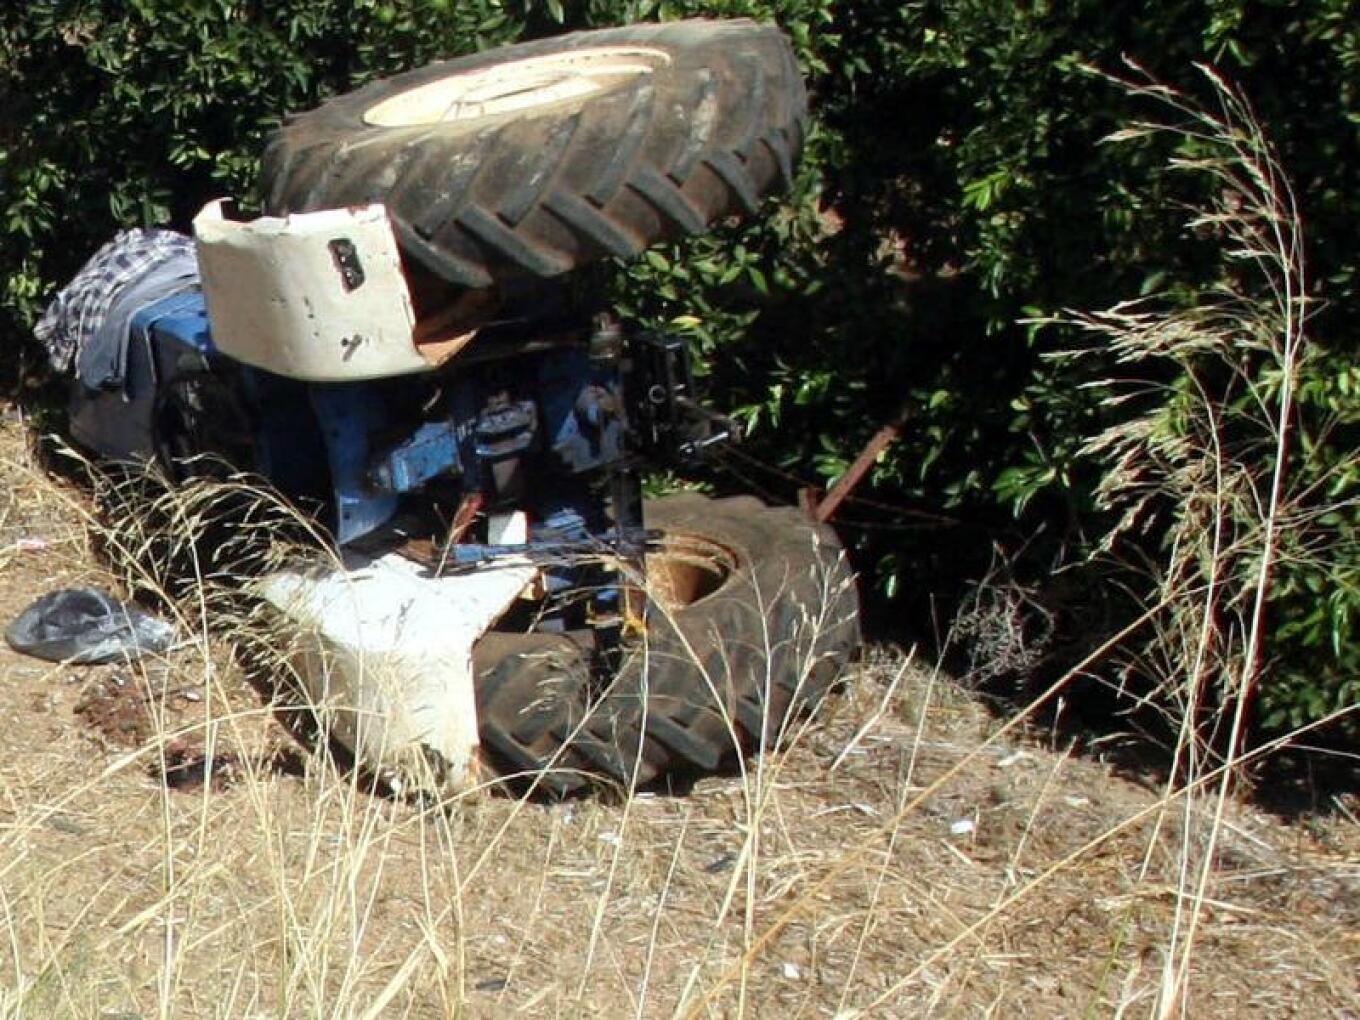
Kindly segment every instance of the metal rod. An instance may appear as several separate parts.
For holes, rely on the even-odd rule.
[[[904,406],[895,419],[881,428],[866,444],[856,459],[819,502],[814,503],[815,495],[811,490],[805,490],[801,495],[801,502],[812,518],[819,523],[824,523],[831,518],[885,449],[899,436],[909,416],[909,409]]]

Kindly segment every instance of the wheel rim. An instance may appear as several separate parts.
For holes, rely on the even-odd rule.
[[[519,60],[450,76],[402,92],[369,108],[363,115],[364,122],[373,126],[398,128],[454,122],[521,112],[531,108],[571,101],[614,89],[636,78],[651,75],[671,62],[665,51],[644,47],[597,47]]]
[[[738,567],[738,556],[730,549],[702,536],[679,533],[667,533],[656,548],[647,550],[645,561],[648,595],[653,602],[670,612],[698,603],[722,588]]]

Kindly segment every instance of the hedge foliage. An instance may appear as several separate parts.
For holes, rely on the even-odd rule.
[[[1117,68],[1127,53],[1163,80],[1196,91],[1193,61],[1209,61],[1244,89],[1299,191],[1313,293],[1312,354],[1300,381],[1293,469],[1312,512],[1271,592],[1270,683],[1262,718],[1275,725],[1317,718],[1360,695],[1360,541],[1356,346],[1360,145],[1360,30],[1345,0],[1296,5],[1272,0],[1174,0],[1155,9],[1082,0],[1065,4],[872,0],[258,0],[45,0],[0,10],[0,89],[8,115],[0,125],[0,336],[36,364],[22,337],[55,286],[120,225],[186,221],[205,199],[228,192],[249,198],[265,136],[281,117],[374,76],[501,42],[573,28],[696,15],[772,18],[791,35],[811,82],[817,122],[791,198],[761,221],[650,254],[620,274],[620,306],[691,334],[721,405],[738,406],[753,433],[748,453],[800,478],[832,479],[882,423],[909,407],[910,425],[846,513],[847,526],[889,617],[919,611],[925,591],[955,598],[1003,558],[1013,579],[1052,613],[1078,618],[1113,585],[1135,593],[1153,583],[1089,555],[1112,522],[1096,496],[1104,465],[1083,451],[1088,439],[1147,406],[1111,405],[1101,383],[1116,367],[1098,358],[1050,359],[1077,341],[1064,327],[1024,325],[1065,308],[1087,309],[1146,294],[1181,308],[1238,272],[1215,237],[1185,230],[1184,205],[1212,199],[1202,179],[1164,169],[1185,145],[1160,135],[1103,145],[1105,135],[1149,110],[1083,67]],[[1185,379],[1179,366],[1146,366],[1149,400],[1168,400]],[[1153,521],[1124,558],[1155,562],[1164,534]],[[741,460],[761,486],[787,496],[788,480]]]

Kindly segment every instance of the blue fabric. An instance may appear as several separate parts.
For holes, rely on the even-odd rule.
[[[144,308],[172,295],[197,286],[199,278],[196,256],[192,248],[185,251],[169,251],[134,280],[121,287],[103,319],[75,355],[76,374],[82,385],[91,390],[122,388],[126,374],[128,350],[135,314]]]
[[[96,252],[51,303],[35,327],[34,334],[47,350],[50,363],[58,371],[67,371],[103,324],[112,306],[126,287],[138,280],[157,265],[182,255],[194,255],[194,241],[186,235],[166,230],[137,228],[120,233]]]

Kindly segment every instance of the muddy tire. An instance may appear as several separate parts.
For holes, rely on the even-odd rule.
[[[664,592],[669,609],[651,611],[646,642],[628,657],[604,691],[593,692],[586,653],[567,636],[490,634],[474,649],[480,731],[484,758],[493,770],[543,792],[566,794],[600,776],[626,787],[646,784],[671,771],[698,772],[722,768],[746,750],[776,745],[800,714],[821,700],[860,641],[854,583],[835,535],[791,508],[770,508],[749,497],[715,500],[687,494],[647,503],[646,526],[665,532],[662,555],[649,564],[649,585]]]
[[[366,86],[289,120],[272,138],[265,155],[263,177],[267,213],[278,214],[385,202],[403,251],[427,269],[453,284],[479,289],[515,278],[557,276],[605,255],[631,257],[657,241],[700,232],[719,217],[755,210],[760,197],[790,177],[806,126],[806,93],[789,45],[778,29],[742,20],[717,22],[700,20],[575,33],[445,61]]]

